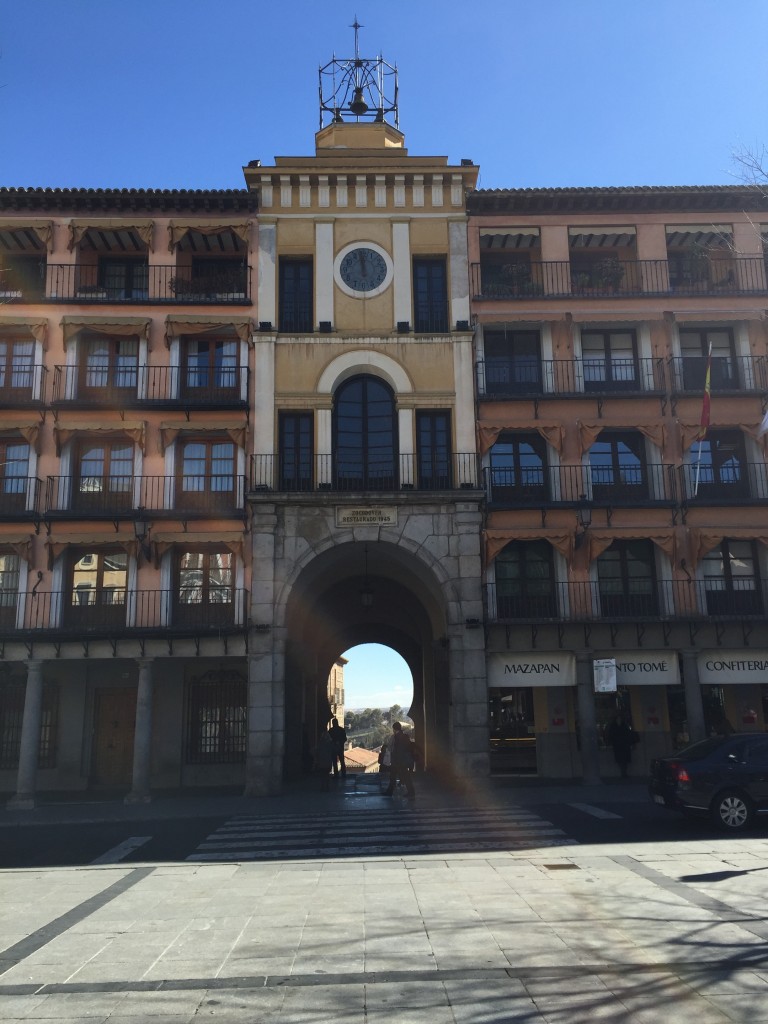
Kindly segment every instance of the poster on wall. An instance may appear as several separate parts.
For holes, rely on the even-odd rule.
[[[616,661],[613,657],[608,659],[598,659],[594,660],[593,665],[594,689],[595,693],[615,693],[617,689],[617,682]]]

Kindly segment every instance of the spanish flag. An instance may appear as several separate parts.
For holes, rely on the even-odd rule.
[[[695,439],[700,442],[704,440],[710,425],[711,405],[711,371],[712,347],[710,343],[706,364],[704,390],[700,423],[699,428]]]

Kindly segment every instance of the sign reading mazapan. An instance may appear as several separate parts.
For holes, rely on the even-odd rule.
[[[397,525],[397,507],[392,507],[336,507],[336,527],[375,526]]]

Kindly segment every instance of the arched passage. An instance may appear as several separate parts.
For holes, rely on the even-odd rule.
[[[312,744],[330,716],[326,693],[328,668],[344,649],[363,643],[380,643],[392,648],[406,661],[413,679],[414,696],[411,711],[417,741],[424,752],[426,767],[438,772],[448,756],[450,704],[447,637],[448,627],[447,602],[439,579],[415,554],[382,540],[342,543],[319,554],[302,569],[292,584],[285,608],[286,646],[285,705],[285,777],[295,777],[301,771],[303,738]]]

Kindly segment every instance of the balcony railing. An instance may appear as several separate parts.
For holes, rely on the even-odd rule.
[[[695,462],[681,466],[682,482],[682,493],[687,504],[714,505],[743,505],[749,502],[763,502],[768,500],[768,466],[764,463],[744,463],[740,462],[726,463],[715,467],[710,463],[702,463],[698,468]]]
[[[8,368],[3,368],[4,372],[0,373],[0,408],[27,408],[33,404],[42,404],[44,400],[47,369],[41,365],[16,366],[12,365]],[[0,297],[0,305],[3,303]]]
[[[697,295],[728,296],[768,294],[768,284],[764,259],[760,256],[729,256],[711,257],[695,262],[682,256],[663,260],[622,260],[610,258],[588,262],[574,255],[570,261],[548,261],[505,265],[496,261],[483,261],[471,265],[471,284],[473,299],[481,301],[525,301],[566,297],[603,298],[654,295]]]
[[[0,478],[0,520],[11,521],[37,516],[39,510],[41,487],[41,481],[37,478],[8,477]]]
[[[61,639],[96,639],[100,637],[189,635],[229,633],[246,630],[248,621],[247,590],[221,587],[220,600],[201,600],[197,594],[194,600],[180,601],[178,590],[140,590],[108,589],[79,592],[68,591],[3,594],[0,609],[0,638],[11,639],[34,632],[39,637],[49,633]]]
[[[245,506],[246,477],[220,474],[181,474],[177,476],[93,476],[76,479],[58,476],[46,478],[45,518],[132,519],[143,513],[155,516],[201,518],[241,516]]]
[[[58,365],[54,367],[53,400],[55,404],[70,404],[85,408],[159,406],[189,408],[246,408],[248,403],[249,368],[241,366],[215,368],[129,365],[101,367]]]
[[[195,274],[187,267],[147,265],[141,274],[135,273],[124,281],[100,281],[97,265],[49,264],[46,268],[44,288],[36,288],[33,294],[23,294],[18,301],[90,304],[143,304],[218,305],[243,305],[251,303],[250,286],[250,267],[225,269],[215,274],[207,273]]]
[[[477,362],[477,393],[486,398],[533,397],[550,394],[561,395],[589,394],[616,395],[662,393],[668,388],[664,360],[655,358],[615,359],[540,360],[534,357],[487,357]]]
[[[611,467],[574,465],[523,467],[519,470],[495,466],[486,467],[483,471],[487,500],[492,506],[508,508],[557,506],[562,504],[574,506],[584,496],[597,506],[630,507],[675,504],[678,492],[675,467],[668,464],[647,463],[643,465],[622,467],[617,471]]]
[[[768,390],[768,365],[764,356],[721,356],[713,355],[711,360],[710,375],[710,387],[712,393],[723,392],[762,392]],[[669,359],[670,375],[670,384],[673,391],[679,393],[703,394],[707,369],[707,356],[682,356]]]
[[[423,491],[439,491],[478,488],[477,458],[475,453],[448,453],[437,455],[402,454],[360,464],[351,456],[337,455],[321,454],[302,457],[267,455],[253,455],[251,462],[251,489],[256,491],[302,492],[331,491],[338,492],[409,490]]]
[[[685,580],[635,581],[630,588],[619,589],[600,582],[555,582],[532,580],[523,582],[487,584],[487,614],[489,622],[592,621],[685,620],[710,618],[723,619],[755,619],[765,617],[766,599],[765,588],[761,581],[745,580],[737,587],[726,588],[723,581]]]

